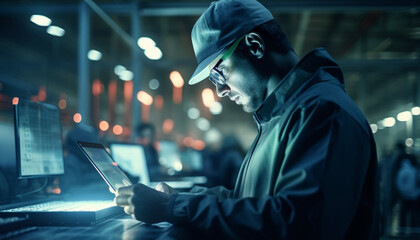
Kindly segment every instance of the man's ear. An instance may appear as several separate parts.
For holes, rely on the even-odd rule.
[[[245,42],[246,44],[249,48],[250,53],[260,59],[264,56],[265,52],[265,45],[264,41],[260,35],[254,32],[249,32],[245,37]]]

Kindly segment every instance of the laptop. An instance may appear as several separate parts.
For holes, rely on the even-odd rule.
[[[61,121],[59,109],[55,106],[50,104],[38,102],[33,102],[20,99],[17,105],[14,106],[14,121],[17,177],[31,183],[35,181],[43,182],[42,186],[28,191],[17,196],[13,203],[0,206],[0,218],[17,217],[28,218],[31,224],[40,225],[88,225],[112,216],[124,213],[120,207],[116,206],[112,199],[92,200],[70,198],[62,195],[54,196],[50,194],[38,195],[33,194],[46,188],[49,178],[59,176],[64,174],[64,166],[62,144],[61,139]]]
[[[161,181],[151,181],[149,171],[147,165],[146,156],[142,145],[138,144],[130,143],[121,143],[115,142],[110,144],[110,148],[111,156],[120,167],[125,171],[131,175],[139,178],[139,182],[153,188]],[[183,190],[192,188],[198,182],[194,181],[199,178],[192,178],[185,177],[181,178],[174,178],[172,179],[168,178],[163,181],[174,189]],[[203,182],[202,176],[199,183]]]

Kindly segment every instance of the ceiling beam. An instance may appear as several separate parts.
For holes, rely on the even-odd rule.
[[[397,1],[391,0],[373,0],[369,1],[363,0],[355,0],[349,1],[335,0],[331,1],[323,0],[304,0],[286,1],[262,1],[262,3],[274,13],[288,12],[308,10],[315,11],[344,11],[363,10],[370,11],[374,10],[381,11],[390,11],[416,9],[420,9],[420,1],[406,0],[401,0]],[[198,16],[208,8],[210,2],[155,2],[145,3],[139,2],[139,12],[141,16]],[[41,13],[74,13],[78,11],[78,4],[28,4],[6,3],[3,2],[0,11],[0,15],[26,14]],[[132,4],[99,4],[99,7],[108,13],[119,14],[129,14],[132,10]]]

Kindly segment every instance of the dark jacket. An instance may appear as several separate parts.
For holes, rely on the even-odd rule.
[[[279,84],[255,113],[254,118],[258,126],[258,134],[243,163],[239,173],[235,189],[231,191],[220,188],[194,190],[196,194],[180,194],[171,196],[172,211],[170,211],[171,222],[186,225],[213,233],[220,233],[227,238],[282,239],[379,239],[377,161],[375,142],[369,125],[361,112],[345,91],[342,71],[324,49],[316,49],[304,57]]]

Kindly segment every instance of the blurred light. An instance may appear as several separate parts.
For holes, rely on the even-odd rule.
[[[17,105],[19,101],[19,98],[18,97],[14,97],[12,100],[12,104],[15,105]]]
[[[156,44],[151,38],[145,37],[140,37],[137,42],[138,46],[142,49],[145,50],[156,46]]]
[[[383,120],[377,122],[378,128],[380,130],[384,129]]]
[[[123,130],[122,126],[117,124],[117,126],[116,124],[113,128],[113,133],[116,135],[121,135],[123,131]]]
[[[412,147],[414,143],[413,139],[411,138],[407,138],[405,141],[405,145],[408,147]]]
[[[163,108],[164,100],[162,96],[161,95],[157,95],[156,97],[155,95],[155,101],[154,99],[155,104],[155,108],[159,110]]]
[[[65,109],[67,105],[66,100],[67,99],[60,99],[58,103],[58,107],[63,110]]]
[[[185,137],[183,140],[183,145],[187,147],[192,147],[194,140],[192,137]]]
[[[75,113],[73,116],[73,121],[76,123],[80,123],[82,119],[82,117],[80,113]]]
[[[414,115],[420,115],[420,107],[416,106],[417,107],[414,107],[411,109],[411,113]]]
[[[378,126],[375,124],[370,124],[370,125],[372,132],[372,133],[376,133],[378,129]]]
[[[193,148],[198,151],[200,151],[204,149],[205,148],[205,144],[204,141],[200,140],[195,140],[193,143]]]
[[[160,84],[158,80],[157,79],[153,79],[149,81],[149,87],[151,90],[155,90],[158,89]]]
[[[222,138],[222,135],[220,131],[214,128],[211,128],[210,130],[206,132],[205,137],[205,141],[210,144],[217,143],[217,142],[221,142]]]
[[[173,166],[175,171],[179,171],[178,172],[182,170],[183,167],[181,161],[176,161],[175,163],[174,161],[174,166]]]
[[[62,28],[57,26],[49,26],[47,29],[47,33],[54,36],[60,37],[64,36],[65,32],[66,31]]]
[[[153,48],[149,48],[145,49],[144,53],[146,56],[148,58],[152,60],[158,60],[162,58],[163,54],[161,50],[157,47],[151,47]]]
[[[125,69],[121,71],[119,75],[119,78],[124,81],[131,81],[133,78],[133,73],[130,71],[126,69]]]
[[[214,115],[218,115],[222,113],[223,108],[221,103],[219,102],[214,102],[214,104],[209,108],[210,112]]]
[[[104,91],[104,87],[100,80],[99,79],[95,79],[92,84],[92,94],[95,96],[99,95]]]
[[[169,77],[171,81],[174,86],[175,87],[179,88],[183,86],[184,85],[184,81],[181,75],[178,71],[173,71],[171,72]]]
[[[51,19],[45,16],[41,15],[32,15],[30,19],[30,21],[40,26],[49,26],[51,23]]]
[[[391,117],[387,117],[389,118],[385,118],[383,121],[383,126],[386,127],[393,127],[395,124],[395,118]]]
[[[187,114],[189,118],[195,120],[193,119],[197,119],[200,115],[200,113],[198,109],[193,107],[194,108],[190,108],[187,113]]]
[[[204,106],[208,107],[208,108],[212,107],[215,102],[215,100],[213,92],[214,91],[209,88],[204,88],[202,92],[202,98]]]
[[[410,111],[406,111],[399,113],[397,116],[397,120],[400,121],[408,121],[412,116]]]
[[[112,162],[112,165],[117,166],[118,166],[118,163],[114,162]]]
[[[114,72],[115,74],[119,76],[121,75],[122,71],[126,70],[126,69],[125,67],[121,65],[117,65],[116,67],[115,65]]]
[[[174,123],[172,119],[168,119],[164,120],[162,127],[164,133],[169,134],[171,132],[172,132],[174,125]]]
[[[102,57],[102,53],[99,51],[95,50],[91,49],[93,50],[89,50],[88,55],[88,59],[92,60],[93,61],[99,61]]]
[[[139,91],[137,95],[137,97],[138,101],[139,101],[144,104],[144,105],[149,106],[153,103],[153,100],[152,96],[144,91]]]
[[[204,118],[199,118],[196,123],[198,128],[203,131],[206,131],[210,129],[210,124],[208,120]]]
[[[109,129],[109,123],[107,121],[103,120],[101,122],[100,120],[99,127],[100,130],[105,132],[106,131]]]
[[[38,100],[41,101],[45,101],[47,96],[46,89],[46,87],[44,86],[40,86],[38,96]]]

